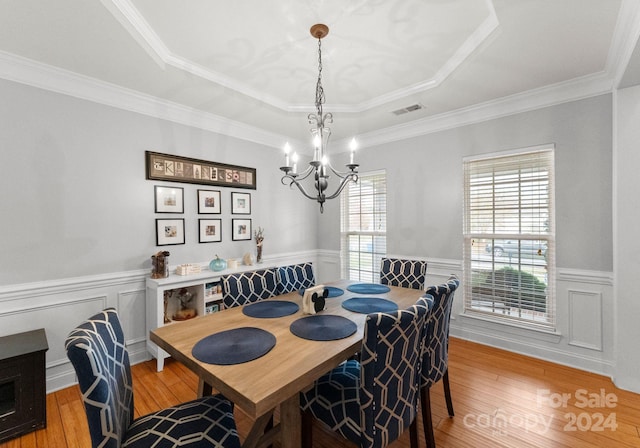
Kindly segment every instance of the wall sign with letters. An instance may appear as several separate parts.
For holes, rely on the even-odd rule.
[[[150,180],[156,180],[233,187],[237,188],[256,189],[256,169],[207,161],[179,156],[146,151],[146,178]]]

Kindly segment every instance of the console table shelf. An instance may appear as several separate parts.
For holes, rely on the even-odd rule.
[[[162,372],[164,365],[164,359],[170,356],[166,352],[151,342],[148,336],[149,332],[159,327],[172,322],[175,315],[180,308],[177,297],[180,290],[184,288],[192,294],[193,298],[190,302],[190,307],[194,308],[199,316],[222,309],[222,295],[217,287],[223,275],[276,267],[278,265],[262,263],[258,265],[242,265],[235,269],[228,269],[216,272],[204,267],[199,273],[188,275],[176,275],[174,268],[168,278],[147,278],[146,283],[147,314],[146,318],[147,332],[147,348],[149,352],[157,361],[157,370]],[[170,322],[165,322],[165,294],[167,297],[166,316]]]

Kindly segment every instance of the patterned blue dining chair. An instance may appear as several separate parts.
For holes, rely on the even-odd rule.
[[[423,290],[426,279],[427,261],[388,258],[384,257],[381,262],[380,277],[380,283],[385,285],[402,287]]]
[[[438,286],[431,286],[427,288],[425,297],[430,296],[434,297],[434,307],[427,325],[426,343],[421,373],[422,377],[420,399],[422,408],[423,424],[427,448],[435,448],[435,440],[431,415],[430,396],[430,387],[442,379],[446,403],[449,416],[453,418],[454,414],[451,396],[448,371],[448,351],[450,315],[455,292],[461,283],[456,276],[451,276],[446,283]]]
[[[276,274],[274,269],[265,269],[253,271],[226,275],[222,277],[222,290],[224,307],[229,308],[259,301],[274,296],[278,294],[277,289]]]
[[[310,262],[293,265],[277,267],[277,286],[279,294],[285,294],[290,292],[315,286],[315,278],[312,263]]]
[[[233,415],[232,404],[220,395],[209,396],[174,406],[134,419],[134,398],[130,363],[123,332],[116,310],[109,308],[93,316],[73,330],[69,335],[65,344],[67,354],[76,372],[86,413],[93,448],[138,448],[183,446],[193,448],[207,447],[230,448],[240,448],[240,443]]]
[[[334,431],[363,448],[384,448],[395,440],[409,427],[412,448],[418,448],[417,418],[420,384],[420,374],[427,319],[433,305],[433,298],[424,296],[416,304],[406,309],[388,313],[373,313],[366,316],[360,360],[348,360],[316,381],[312,389],[301,394],[303,448],[312,447],[312,423],[314,418],[324,422]]]

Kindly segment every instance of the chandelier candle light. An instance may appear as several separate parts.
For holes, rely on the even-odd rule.
[[[285,166],[279,168],[285,173],[281,180],[282,184],[291,186],[296,185],[304,196],[319,203],[322,214],[325,200],[337,198],[349,182],[357,182],[358,178],[357,170],[359,165],[353,161],[357,145],[354,137],[350,142],[350,163],[346,165],[348,172],[340,172],[334,169],[329,162],[327,147],[332,130],[326,125],[333,122],[332,113],[323,113],[323,106],[325,99],[322,83],[322,63],[321,40],[329,33],[329,28],[323,24],[316,24],[311,27],[310,32],[313,37],[318,39],[318,75],[316,87],[315,102],[316,112],[308,115],[309,123],[315,126],[310,129],[314,148],[314,155],[309,167],[302,173],[298,173],[297,168],[298,155],[294,152],[290,157],[291,148],[289,144],[285,144]],[[330,194],[325,193],[328,187],[329,171],[339,178],[340,182],[334,193]],[[301,182],[314,174],[315,193],[311,194],[307,192]]]

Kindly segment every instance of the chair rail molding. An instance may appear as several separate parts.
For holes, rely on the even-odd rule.
[[[146,295],[146,281],[150,274],[150,269],[136,270],[0,286],[0,336],[18,333],[44,327],[48,339],[49,349],[46,355],[46,381],[48,393],[76,384],[75,372],[66,355],[64,344],[67,335],[77,324],[108,307],[113,307],[118,310],[127,340],[127,346],[132,364],[148,360],[146,321],[147,304]],[[319,258],[318,250],[273,254],[265,258],[264,265],[286,265],[309,261],[313,262],[316,270]],[[208,268],[209,260],[198,263],[204,268]],[[259,265],[241,267],[259,269]],[[176,267],[172,265],[169,269],[173,272]]]
[[[122,313],[132,364],[150,359],[146,347],[146,280],[149,275],[149,269],[136,270],[21,284],[0,286],[0,336],[44,327],[51,347],[47,354],[47,392],[70,386],[76,382],[74,371],[64,352],[64,340],[71,329],[88,316],[112,305]],[[457,294],[452,311],[451,334],[454,336],[606,375],[611,375],[614,357],[613,318],[610,311],[613,306],[613,272],[566,269],[558,269],[556,281],[558,316],[557,334],[544,334],[489,321],[482,321],[462,315],[462,294]],[[333,280],[340,277],[340,250],[311,250],[297,252],[270,254],[263,264],[284,265],[312,261],[318,282]],[[388,254],[395,257],[427,260],[427,284],[443,284],[451,274],[461,275],[462,260],[439,259],[401,254]],[[598,335],[587,333],[587,328],[598,328]],[[587,308],[579,308],[584,300]],[[579,315],[574,315],[576,309],[581,309]],[[201,263],[203,267],[209,265],[207,261]]]

